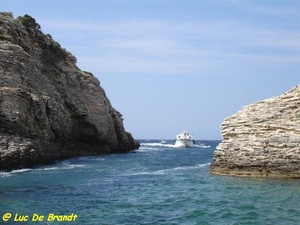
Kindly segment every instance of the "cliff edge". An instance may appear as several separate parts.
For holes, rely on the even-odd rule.
[[[55,160],[63,159],[75,156],[106,153],[127,152],[138,148],[139,144],[130,133],[126,132],[123,125],[123,119],[121,113],[114,109],[97,79],[91,73],[80,70],[76,65],[76,58],[69,52],[61,47],[49,34],[45,35],[40,29],[40,25],[31,17],[27,15],[14,19],[11,13],[0,13],[0,170],[31,166],[39,164],[51,163]]]
[[[260,177],[300,178],[300,87],[299,85],[279,96],[278,96],[243,107],[239,112],[225,119],[221,126],[221,130],[223,138],[222,142],[216,148],[211,166],[211,172],[215,174]]]

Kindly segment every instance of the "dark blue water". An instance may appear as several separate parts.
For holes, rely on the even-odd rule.
[[[197,141],[193,148],[175,148],[170,140],[163,143],[159,140],[141,140],[141,147],[135,153],[81,157],[38,168],[18,170],[0,173],[0,224],[96,224],[126,224],[130,225],[137,224],[242,224],[300,224],[300,181],[296,180],[240,178],[214,175],[209,173],[209,166],[212,160],[214,150],[219,141]],[[63,220],[63,215],[71,221],[56,221]],[[53,215],[59,216],[53,222]],[[23,218],[27,222],[20,222]]]

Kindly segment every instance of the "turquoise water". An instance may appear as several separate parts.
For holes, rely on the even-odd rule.
[[[214,150],[219,141],[197,141],[195,147],[186,149],[173,147],[172,140],[162,144],[160,140],[141,140],[141,148],[133,153],[84,157],[80,157],[33,169],[25,169],[0,173],[0,224],[67,224],[71,225],[80,224],[126,224],[130,225],[137,224],[250,224],[300,224],[300,180],[264,179],[255,179],[220,176],[209,174],[209,166],[212,160]],[[57,216],[54,222],[53,215]],[[69,221],[56,221],[65,219]],[[27,221],[21,222],[22,218]]]

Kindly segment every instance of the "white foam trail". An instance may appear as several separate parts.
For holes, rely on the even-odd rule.
[[[198,164],[194,166],[188,166],[176,167],[172,169],[174,170],[184,170],[195,169],[204,167],[210,164],[208,163],[204,164]]]
[[[179,146],[174,144],[170,144],[160,143],[154,142],[152,143],[143,143],[139,144],[143,147],[143,146],[156,147],[163,147],[178,148],[182,148]],[[192,148],[208,148],[212,147],[210,145],[200,144],[195,144],[190,147]]]
[[[192,166],[185,166],[172,168],[164,170],[161,171],[169,171],[184,170],[188,170],[200,168],[204,167],[210,164],[211,163],[206,163],[204,164],[199,164]]]
[[[154,171],[152,172],[140,172],[127,174],[127,176],[131,176],[142,175],[159,175],[166,174],[162,171]]]
[[[100,156],[91,156],[93,157],[85,156],[81,156],[83,157],[79,157],[78,159],[84,161],[103,161],[106,159]]]
[[[26,169],[21,169],[13,170],[9,172],[0,172],[0,177],[8,177],[13,175],[14,174],[23,173],[31,170],[33,169],[28,169],[28,168]]]
[[[205,167],[210,165],[210,163],[206,163],[204,164],[199,164],[192,166],[185,166],[172,168],[160,170],[148,172],[139,172],[127,174],[128,176],[143,175],[161,175],[176,171],[181,170],[191,170],[200,168]]]
[[[38,170],[42,170],[46,171],[51,170],[64,170],[78,168],[84,167],[84,165],[82,164],[71,164],[65,163],[65,165],[61,166],[51,167],[36,169]]]
[[[21,169],[13,170],[9,172],[0,172],[0,177],[9,177],[15,174],[23,173],[28,171],[35,170],[49,171],[54,170],[64,170],[78,168],[84,167],[84,165],[80,164],[72,164],[64,163],[66,164],[62,166],[50,167],[43,168],[31,169],[27,168],[25,169]]]
[[[152,143],[140,143],[141,146],[155,146],[153,147],[157,146],[164,147],[171,145],[172,144],[158,143],[154,143],[156,142]]]
[[[31,170],[33,170],[28,168],[26,169],[22,169],[14,170],[9,173],[12,173],[13,174],[26,172]]]
[[[191,147],[207,148],[208,148],[212,147],[210,145],[198,144],[200,145],[195,144]]]

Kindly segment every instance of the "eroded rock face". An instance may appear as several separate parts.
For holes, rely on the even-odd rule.
[[[221,126],[223,141],[217,146],[211,166],[211,172],[216,174],[231,175],[261,177],[273,177],[300,178],[300,86],[297,86],[289,91],[278,96],[243,107],[239,112],[225,119]]]
[[[99,82],[91,73],[82,71],[76,66],[76,58],[70,53],[64,49],[48,35],[42,33],[34,19],[30,17],[14,19],[10,13],[0,13],[0,169],[8,169],[52,162],[56,160],[79,155],[121,152],[126,152],[139,148],[139,143],[124,129],[122,115],[113,108]]]

